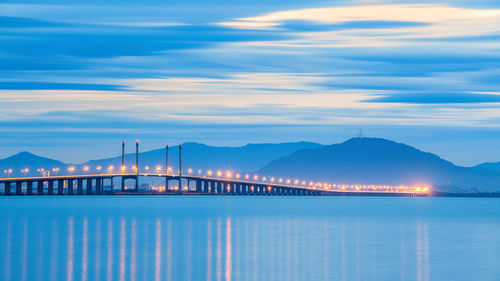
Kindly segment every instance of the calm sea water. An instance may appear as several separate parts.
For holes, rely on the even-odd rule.
[[[231,280],[500,280],[500,199],[343,197],[219,197],[177,196],[51,197],[0,197],[0,280]]]

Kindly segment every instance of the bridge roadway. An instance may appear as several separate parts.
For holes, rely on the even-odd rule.
[[[183,175],[179,181],[179,175],[153,174],[87,174],[85,175],[67,175],[43,177],[0,178],[0,188],[3,184],[3,195],[122,195],[145,194],[186,195],[238,195],[309,196],[327,195],[348,196],[404,196],[408,197],[427,196],[426,193],[404,190],[391,190],[387,191],[371,190],[351,190],[327,189],[304,186],[299,186],[224,178],[216,178],[203,176]],[[159,177],[165,179],[165,189],[160,191],[139,192],[139,177]],[[134,180],[134,188],[126,189],[125,180]],[[114,178],[121,178],[121,185],[118,190],[114,186]],[[170,187],[170,181],[178,182],[177,187]],[[105,186],[106,181],[110,184]]]

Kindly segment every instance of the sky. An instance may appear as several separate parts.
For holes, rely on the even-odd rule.
[[[69,162],[77,163],[119,154],[122,138],[129,143],[140,138],[142,150],[161,147],[165,144],[192,141],[221,146],[232,146],[265,142],[313,141],[325,144],[342,142],[362,131],[365,136],[386,138],[405,143],[436,154],[459,165],[470,166],[485,162],[500,162],[500,4],[499,0],[455,1],[380,1],[218,0],[214,1],[188,0],[128,0],[114,1],[78,0],[8,1],[0,2],[0,159],[24,150]]]

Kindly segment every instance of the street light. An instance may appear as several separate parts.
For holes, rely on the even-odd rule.
[[[75,167],[73,166],[71,166],[67,169],[70,174],[72,174],[72,173],[75,169]]]
[[[7,175],[7,177],[10,177],[11,172],[12,174],[12,169],[8,169],[4,170],[4,173],[8,174]]]

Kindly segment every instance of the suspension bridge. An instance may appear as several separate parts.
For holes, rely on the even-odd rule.
[[[397,186],[363,185],[330,184],[322,182],[303,181],[270,177],[260,177],[256,175],[225,173],[218,172],[214,174],[209,169],[203,176],[200,170],[198,175],[194,175],[192,169],[188,169],[186,174],[182,175],[182,156],[181,145],[179,145],[179,170],[177,174],[172,174],[168,165],[168,144],[165,148],[165,170],[156,169],[155,173],[149,173],[139,172],[139,141],[136,141],[136,153],[135,164],[132,168],[133,173],[126,173],[125,156],[125,143],[122,141],[122,164],[120,173],[112,173],[115,167],[111,166],[103,174],[88,173],[88,167],[84,167],[84,174],[51,175],[44,172],[42,176],[26,177],[14,177],[0,178],[0,188],[3,184],[3,195],[134,195],[143,194],[186,195],[232,195],[236,196],[253,195],[282,196],[404,196],[412,197],[429,195],[430,189],[425,186]],[[164,185],[146,190],[140,190],[140,180],[146,178],[159,178],[164,180]],[[75,171],[74,167],[70,167],[67,171],[71,173]],[[126,185],[132,180],[133,185]]]

